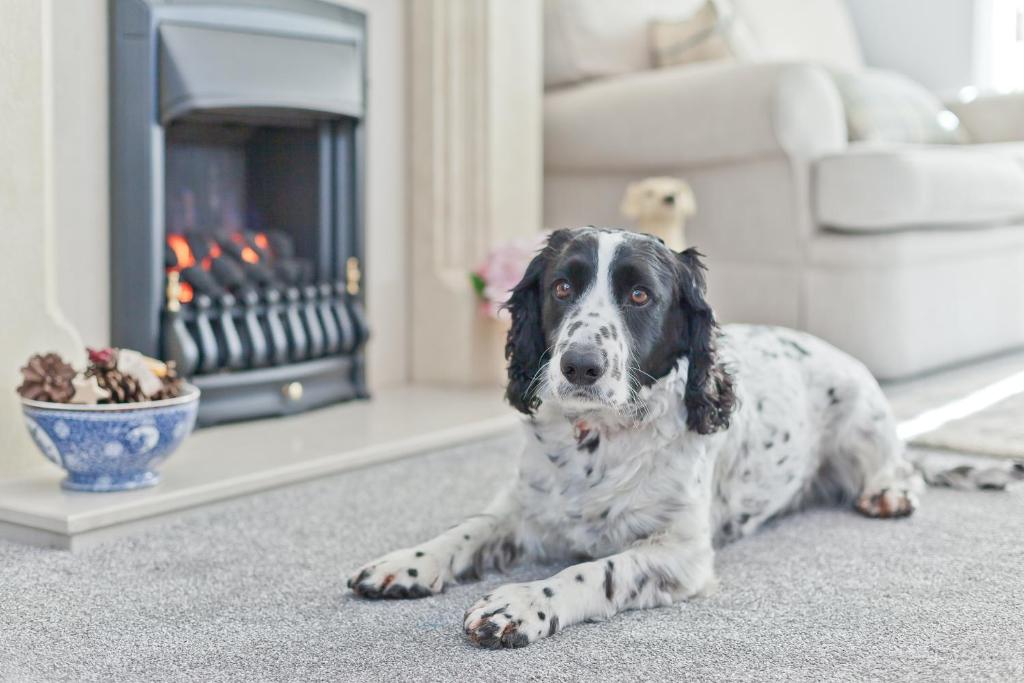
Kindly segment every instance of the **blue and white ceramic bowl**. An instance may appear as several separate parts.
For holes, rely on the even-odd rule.
[[[196,419],[200,390],[187,384],[180,397],[143,403],[91,405],[59,404],[22,399],[23,414],[29,433],[45,457],[67,470],[68,475],[62,483],[63,487],[71,490],[97,492],[121,491],[153,486],[159,482],[160,477],[155,468],[169,456],[192,430]]]

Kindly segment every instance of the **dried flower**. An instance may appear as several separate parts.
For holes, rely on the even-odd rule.
[[[88,359],[90,363],[103,365],[105,366],[113,364],[115,361],[115,349],[111,348],[105,348],[99,349],[87,348]]]

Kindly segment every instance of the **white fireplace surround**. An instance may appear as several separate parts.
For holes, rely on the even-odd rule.
[[[388,392],[427,383],[463,386],[497,383],[496,329],[478,321],[467,273],[495,242],[540,229],[541,146],[540,0],[510,3],[499,0],[343,0],[343,4],[366,12],[369,33],[366,207],[368,317],[374,335],[367,350],[370,390]],[[26,437],[13,388],[18,381],[18,368],[33,351],[54,350],[80,361],[83,345],[101,346],[109,342],[109,234],[107,24],[107,0],[5,0],[0,11],[0,212],[4,248],[0,255],[0,318],[6,322],[0,346],[0,485],[48,467]]]

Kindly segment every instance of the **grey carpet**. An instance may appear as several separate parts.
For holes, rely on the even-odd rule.
[[[479,651],[464,643],[459,626],[463,610],[485,592],[505,581],[544,577],[552,568],[524,567],[508,577],[489,575],[484,582],[456,587],[438,597],[412,602],[363,602],[346,594],[343,579],[349,570],[383,552],[418,541],[480,508],[514,472],[514,439],[503,439],[358,471],[201,510],[124,541],[77,555],[0,543],[0,678],[15,680],[525,680],[1021,680],[1024,676],[1024,494],[930,491],[920,512],[908,521],[884,522],[863,519],[845,510],[818,510],[791,517],[722,551],[717,560],[723,588],[713,597],[668,608],[623,614],[606,623],[574,626],[556,637],[517,651]]]

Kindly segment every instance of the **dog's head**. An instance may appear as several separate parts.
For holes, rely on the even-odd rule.
[[[649,221],[679,221],[696,214],[696,204],[692,190],[685,181],[670,177],[653,177],[631,183],[624,194],[620,207],[622,214],[626,217],[640,222]]]
[[[519,410],[530,415],[540,401],[555,401],[571,412],[614,411],[629,417],[643,413],[637,392],[668,374],[682,357],[688,358],[685,397],[688,428],[704,435],[727,427],[734,400],[731,381],[716,356],[717,325],[706,299],[703,266],[695,249],[675,253],[654,237],[621,231],[584,228],[553,232],[547,244],[532,261],[506,304],[513,318],[505,352],[509,362],[507,399]]]

